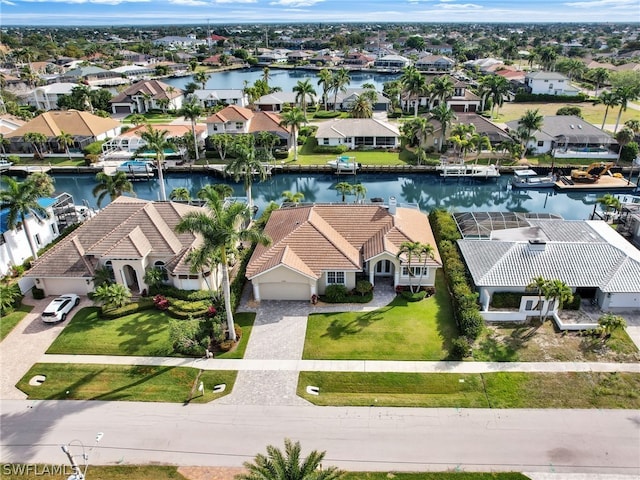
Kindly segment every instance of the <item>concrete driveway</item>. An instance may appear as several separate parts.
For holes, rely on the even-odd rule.
[[[40,318],[40,314],[55,296],[50,296],[40,300],[34,300],[29,294],[23,299],[23,303],[34,306],[33,310],[10,332],[0,344],[0,399],[26,399],[26,395],[14,386],[33,365],[37,363],[58,335],[71,319],[81,308],[92,305],[91,301],[85,296],[80,298],[80,304],[72,310],[71,315],[63,322],[55,324],[45,324]]]

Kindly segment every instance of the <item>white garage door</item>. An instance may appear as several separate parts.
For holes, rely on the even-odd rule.
[[[310,291],[310,286],[307,284],[284,282],[277,283],[260,283],[260,297],[264,300],[309,300],[311,295]]]

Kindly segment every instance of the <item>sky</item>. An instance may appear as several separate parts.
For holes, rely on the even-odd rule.
[[[0,0],[0,25],[31,25],[38,26],[55,25],[78,26],[185,24],[271,23],[346,22],[403,22],[500,23],[513,22],[528,23],[553,22],[640,22],[640,0]]]

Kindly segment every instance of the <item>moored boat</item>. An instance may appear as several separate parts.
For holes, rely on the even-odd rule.
[[[463,162],[450,163],[444,159],[436,168],[436,170],[440,171],[440,176],[445,177],[464,177],[482,179],[496,178],[500,176],[500,172],[496,165],[490,164],[491,165],[466,164]]]
[[[551,174],[542,175],[531,169],[525,169],[523,170],[515,170],[514,175],[511,179],[511,183],[514,188],[551,188],[555,186],[555,180],[553,175]]]
[[[117,172],[124,172],[131,175],[154,175],[154,167],[153,163],[149,161],[130,160],[124,162],[115,168]]]
[[[344,156],[340,156],[333,160],[326,163],[331,166],[338,172],[354,172],[360,168],[361,164],[356,161],[355,157]]]

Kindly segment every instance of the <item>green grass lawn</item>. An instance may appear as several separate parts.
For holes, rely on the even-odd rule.
[[[142,465],[138,466],[132,465],[104,466],[98,466],[90,465],[87,471],[87,477],[103,480],[188,480],[178,472],[178,467],[174,466],[156,465]],[[54,478],[58,479],[67,477],[58,475],[53,472],[49,475],[45,474],[47,467],[51,473],[52,465],[45,465],[3,464],[0,468],[2,468],[2,478],[5,480],[45,480]],[[64,475],[67,475],[71,473],[69,465],[65,465]],[[63,465],[61,461],[59,465]]]
[[[457,329],[453,316],[452,309],[441,269],[436,277],[436,295],[418,302],[408,302],[401,297],[397,297],[388,306],[369,312],[351,312],[312,314],[308,319],[303,359],[359,359],[392,360],[447,360],[450,339],[457,335]]]
[[[93,307],[83,309],[78,312],[49,348],[47,353],[54,354],[119,355],[144,356],[180,356],[173,351],[169,336],[169,322],[170,318],[168,314],[154,309],[146,310],[115,319],[100,319],[98,315],[98,309]],[[217,356],[217,358],[242,358],[248,341],[255,317],[255,313],[241,313],[235,315],[236,322],[243,328],[243,334],[237,347],[232,351]]]
[[[28,399],[57,400],[63,399],[78,400],[130,401],[165,402],[184,402],[188,400],[196,382],[203,381],[205,388],[204,396],[195,390],[194,398],[190,401],[197,403],[205,403],[231,393],[237,372],[233,371],[202,371],[199,377],[199,370],[191,368],[144,366],[63,364],[35,364],[18,383],[17,387],[28,395]],[[46,375],[46,380],[41,386],[32,386],[27,383],[35,375]],[[224,383],[228,386],[222,394],[212,392],[213,385]]]
[[[22,304],[21,306],[15,309],[11,313],[4,315],[0,316],[0,341],[4,339],[15,327],[33,308],[33,306],[27,305]]]
[[[403,472],[348,472],[343,478],[343,480],[526,480],[530,478],[518,472],[475,473],[471,472],[423,472],[419,473]]]
[[[591,102],[559,103],[521,103],[509,102],[502,105],[499,110],[499,115],[492,121],[500,123],[520,119],[527,110],[533,110],[538,109],[540,114],[544,116],[556,115],[557,110],[565,106],[578,106],[582,110],[582,115],[586,122],[601,126],[603,120],[606,107],[600,104],[594,106]],[[636,110],[630,108],[622,112],[620,123],[622,124],[628,120],[637,118],[638,115]],[[618,107],[609,110],[607,117],[607,124],[615,124],[619,109]]]
[[[317,405],[415,407],[438,408],[456,407],[463,408],[606,408],[635,409],[640,408],[640,373],[538,373],[434,374],[398,373],[327,372],[299,372],[298,395]],[[320,395],[310,395],[305,392],[308,385],[320,387]]]

